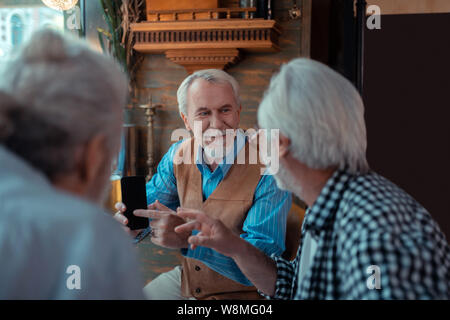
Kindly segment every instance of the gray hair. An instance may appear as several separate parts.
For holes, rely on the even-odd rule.
[[[309,167],[317,169],[323,169],[335,166],[342,168],[347,167],[351,173],[362,173],[367,172],[369,168],[366,158],[367,139],[364,118],[364,107],[361,97],[353,85],[346,79],[325,65],[309,59],[300,58],[282,66],[280,72],[273,77],[258,110],[258,121],[261,126],[268,129],[277,129],[291,140],[290,150],[295,158]]]
[[[197,79],[202,79],[212,83],[221,83],[219,84],[227,83],[231,85],[235,98],[237,106],[241,105],[239,90],[239,85],[235,78],[230,75],[223,70],[215,69],[204,69],[196,72],[187,77],[181,84],[178,89],[177,93],[177,97],[179,109],[180,113],[187,115],[187,93],[189,88],[193,82]]]
[[[12,96],[22,108],[10,114],[10,120],[13,130],[9,130],[9,135],[3,138],[4,143],[15,151],[26,160],[51,177],[74,169],[74,148],[87,142],[96,135],[101,134],[105,136],[105,151],[111,154],[118,146],[124,106],[127,98],[127,78],[112,59],[90,49],[84,42],[63,35],[56,31],[42,30],[35,33],[22,49],[18,55],[5,69],[0,79],[0,89]]]

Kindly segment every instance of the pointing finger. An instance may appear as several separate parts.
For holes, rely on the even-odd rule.
[[[179,216],[186,219],[194,219],[202,223],[204,223],[210,226],[214,223],[214,220],[208,217],[207,215],[200,211],[196,210],[179,208],[177,211],[178,215]]]
[[[154,203],[154,207],[156,208],[153,208],[159,210],[164,211],[171,211],[168,207],[162,204],[162,203],[157,200]]]
[[[201,229],[201,224],[197,221],[194,220],[181,225],[180,225],[175,228],[175,232],[178,233],[190,232],[196,229]]]
[[[191,244],[191,248],[194,250],[195,248],[199,246],[210,247],[211,238],[205,236],[201,236],[195,235],[197,236],[192,236],[188,238],[188,243]]]
[[[175,213],[171,211],[165,211],[146,209],[148,210],[142,209],[138,209],[137,211],[136,209],[133,213],[135,216],[151,218],[152,219],[158,219],[166,217],[169,215],[174,215],[178,217],[179,216]]]

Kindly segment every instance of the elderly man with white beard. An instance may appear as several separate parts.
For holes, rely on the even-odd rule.
[[[279,129],[279,171],[274,175],[279,187],[291,191],[304,200],[308,207],[302,227],[302,237],[296,258],[291,262],[278,257],[270,257],[238,238],[220,222],[205,215],[201,211],[184,208],[177,210],[180,216],[192,220],[177,228],[176,232],[200,231],[188,239],[192,249],[203,247],[212,248],[233,259],[242,271],[266,297],[277,299],[448,299],[450,287],[450,250],[447,240],[428,212],[409,195],[391,182],[370,170],[366,158],[366,130],[364,120],[364,107],[361,97],[350,82],[323,64],[307,59],[297,59],[281,67],[280,73],[274,76],[258,111],[259,126],[266,129]]]
[[[244,241],[267,254],[281,255],[285,249],[287,215],[291,206],[291,193],[280,190],[271,175],[262,175],[265,166],[261,162],[252,163],[249,140],[239,128],[241,106],[238,82],[223,70],[209,69],[198,71],[187,77],[181,84],[177,93],[180,115],[187,129],[195,135],[173,144],[158,165],[157,172],[147,184],[147,202],[151,203],[148,210],[135,210],[135,215],[151,218],[151,240],[154,244],[171,249],[180,249],[183,256],[182,265],[160,275],[145,286],[144,293],[148,299],[180,300],[185,299],[261,299],[254,285],[245,277],[232,259],[208,248],[190,250],[187,241],[192,232],[176,233],[174,228],[185,223],[184,219],[176,215],[176,209],[180,206],[201,210],[212,217],[219,219]],[[119,204],[120,211],[116,215],[116,219],[126,226],[128,221],[123,214],[124,204]]]

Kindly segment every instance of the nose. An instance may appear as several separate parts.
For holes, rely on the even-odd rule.
[[[226,129],[226,125],[222,119],[219,113],[213,113],[210,119],[210,128],[212,128],[220,130],[224,130]]]

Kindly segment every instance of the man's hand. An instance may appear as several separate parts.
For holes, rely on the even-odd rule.
[[[188,237],[188,243],[191,244],[191,248],[194,249],[198,246],[204,246],[213,249],[226,256],[231,257],[235,254],[240,247],[239,243],[243,241],[240,237],[234,234],[220,221],[211,218],[201,211],[192,209],[178,208],[177,212],[179,216],[192,221],[190,221],[174,229],[178,233],[190,233],[194,230],[199,230],[199,234]]]
[[[175,212],[162,204],[157,199],[153,204],[149,205],[147,210],[135,210],[134,215],[142,217],[146,217],[151,219],[150,225],[152,229],[152,236],[151,238],[152,242],[160,246],[172,249],[188,248],[188,244],[187,240],[191,233],[189,232],[184,232],[176,233],[174,228],[187,222]]]
[[[123,203],[119,202],[115,204],[115,207],[118,211],[115,213],[114,218],[116,220],[120,223],[127,234],[134,238],[141,232],[143,231],[143,229],[133,230],[129,230],[131,229],[127,226],[128,224],[128,220],[124,215],[125,210],[126,212],[126,207]]]
[[[204,213],[198,210],[178,208],[177,212],[180,217],[192,220],[180,226],[175,229],[176,232],[190,232],[195,229],[200,231],[197,235],[189,237],[188,241],[194,250],[196,246],[204,246],[215,250],[224,255],[232,258],[241,270],[254,285],[260,290],[270,296],[273,296],[275,292],[275,286],[277,275],[277,270],[275,262],[258,249],[228,229],[221,221],[210,218]]]

